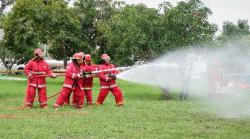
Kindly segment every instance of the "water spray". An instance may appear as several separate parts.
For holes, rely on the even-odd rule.
[[[249,100],[250,96],[248,92],[250,88],[250,63],[248,62],[250,58],[250,48],[243,44],[239,45],[239,42],[235,43],[229,43],[222,47],[217,48],[213,47],[194,47],[178,50],[167,54],[153,61],[143,65],[134,67],[117,75],[117,77],[129,81],[157,86],[161,88],[168,88],[176,90],[188,90],[190,96],[202,101],[204,105],[217,115],[224,117],[250,117],[250,112],[249,108],[250,104]]]

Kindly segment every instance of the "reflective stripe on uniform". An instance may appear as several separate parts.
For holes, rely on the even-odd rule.
[[[72,89],[72,85],[68,84],[63,84],[63,87],[70,88]]]
[[[42,88],[47,86],[44,84],[39,85],[31,83],[28,85],[35,87]]]
[[[108,89],[110,87],[108,86],[102,86],[99,88],[104,89]]]
[[[93,89],[89,87],[85,87],[87,88],[84,88],[84,90],[91,90]]]
[[[46,72],[40,72],[30,71],[30,73],[34,74],[43,75],[41,74],[46,74]]]
[[[113,88],[117,86],[115,83],[114,85],[108,86],[102,86],[99,88],[104,89]]]
[[[46,87],[46,85],[44,84],[40,85],[38,85],[38,88]]]
[[[27,77],[29,78],[29,77],[33,75],[30,73],[29,73]]]
[[[112,85],[111,84],[110,88],[113,88],[117,86],[116,84]]]
[[[30,83],[29,85],[35,87],[37,87],[37,84]]]

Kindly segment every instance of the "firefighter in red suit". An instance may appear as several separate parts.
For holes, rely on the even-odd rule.
[[[46,76],[52,77],[55,78],[56,76],[57,75],[53,73],[49,65],[43,58],[43,53],[41,49],[39,48],[37,49],[35,49],[34,54],[35,57],[26,64],[25,67],[24,71],[28,79],[27,90],[26,89],[25,106],[27,108],[32,108],[33,106],[34,99],[36,94],[36,88],[38,91],[40,107],[43,108],[48,108],[47,104],[46,85]]]
[[[89,74],[83,75],[84,78],[83,81],[84,92],[86,96],[87,100],[87,104],[92,106],[92,96],[89,95],[89,91],[90,85],[91,87],[92,89],[92,86],[90,82],[92,82],[94,76],[89,76]],[[85,61],[81,64],[80,65],[80,71],[83,73],[89,73],[94,70],[94,64],[91,63],[91,56],[88,54],[86,54],[85,56],[83,52],[79,52],[83,54],[83,61]],[[70,103],[70,99],[71,93],[69,93],[67,98],[65,100],[64,105],[69,105]],[[74,107],[75,103],[75,95],[73,93],[72,99],[72,103],[71,103]],[[87,62],[89,64],[86,64],[85,58],[87,58],[87,61],[89,61],[90,58],[90,62]],[[88,80],[86,81],[87,83],[88,81],[87,86],[85,86],[85,80]],[[86,92],[87,90],[87,94]]]
[[[90,75],[86,74],[85,76],[83,85],[86,98],[87,102],[88,105],[90,106],[94,105],[92,103],[92,95],[93,79],[94,75]],[[86,72],[90,72],[94,70],[97,70],[97,66],[96,65],[92,63],[91,55],[90,54],[86,54],[85,57],[84,62],[85,60],[85,64],[83,64],[83,71]]]
[[[212,95],[212,96],[222,92],[219,92],[221,87],[223,87],[227,86],[228,83],[223,79],[222,69],[221,64],[218,60],[214,60],[208,65],[207,69],[208,77],[208,95]]]
[[[109,91],[113,92],[112,93],[115,97],[116,105],[119,106],[123,106],[123,97],[122,93],[120,89],[116,83],[116,73],[117,75],[118,71],[109,71],[107,72],[102,72],[98,74],[100,82],[100,92],[97,99],[96,104],[97,106],[102,105]],[[116,67],[112,64],[110,62],[111,59],[110,58],[107,54],[102,54],[101,58],[103,61],[103,65],[102,63],[99,67],[99,70],[103,70],[112,69]]]
[[[53,107],[56,109],[64,105],[64,102],[67,100],[73,90],[74,96],[74,107],[78,108],[82,108],[84,101],[84,92],[82,84],[83,84],[83,78],[81,72],[80,66],[83,62],[83,53],[75,53],[73,56],[72,61],[73,62],[69,64],[66,69],[66,74],[64,82],[63,87],[60,94],[57,99]]]

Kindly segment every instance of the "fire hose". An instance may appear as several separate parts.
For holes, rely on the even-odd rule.
[[[22,110],[26,108],[25,105],[25,98],[23,101],[23,105],[19,107],[12,107],[4,108],[0,108],[0,109],[11,110]],[[60,94],[60,92],[58,92],[51,95],[52,96],[47,97],[47,101],[48,100]],[[35,99],[35,101],[38,101],[38,99]]]
[[[133,68],[130,66],[126,67],[120,67],[114,68],[103,70],[96,70],[88,72],[83,72],[82,75],[84,77],[93,77],[97,76],[98,73],[107,72],[109,72],[111,75],[112,76],[116,74],[111,74],[113,70],[114,71],[118,71],[119,72],[127,70]]]

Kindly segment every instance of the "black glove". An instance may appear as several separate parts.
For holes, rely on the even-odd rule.
[[[83,77],[86,78],[90,77],[91,72],[83,72]]]
[[[112,78],[114,80],[116,80],[116,75],[113,75]]]
[[[114,74],[110,74],[109,76],[111,79],[116,80],[116,75]]]

